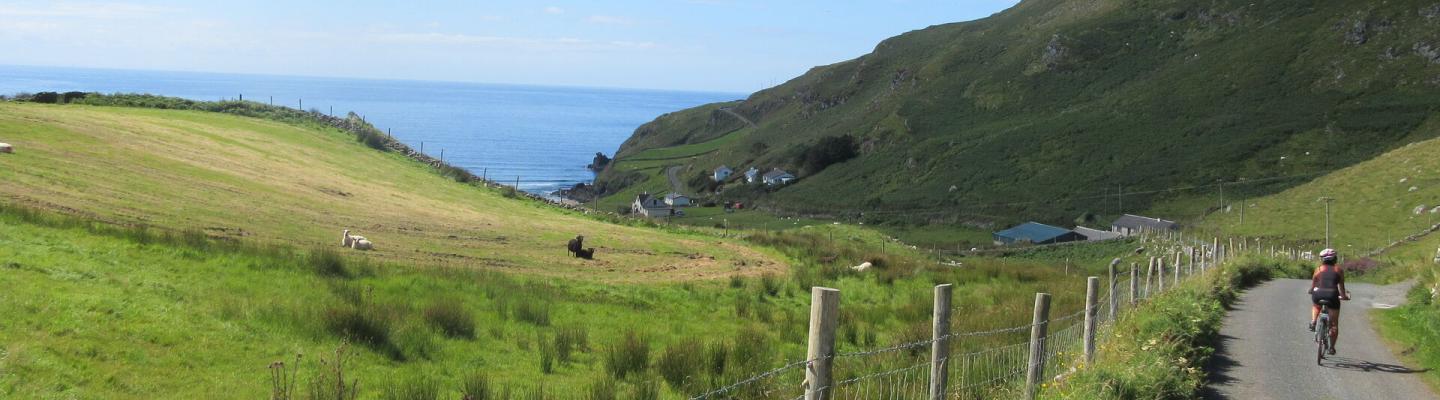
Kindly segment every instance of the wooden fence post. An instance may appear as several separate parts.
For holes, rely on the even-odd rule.
[[[1145,279],[1145,285],[1144,290],[1143,297],[1148,299],[1152,294],[1152,283],[1155,266],[1155,257],[1150,257],[1148,262],[1147,271]]]
[[[1113,259],[1108,268],[1108,290],[1107,288],[1108,297],[1109,317],[1112,321],[1117,318],[1119,296],[1115,292],[1117,291],[1116,268],[1121,262],[1120,258]]]
[[[1165,291],[1165,272],[1164,257],[1162,256],[1156,258],[1156,293],[1162,293]]]
[[[1094,363],[1095,342],[1095,338],[1097,323],[1096,319],[1098,308],[1097,302],[1099,277],[1088,277],[1086,289],[1086,306],[1084,314],[1084,325],[1083,340],[1085,364],[1090,365]]]
[[[1029,400],[1035,399],[1038,392],[1038,386],[1043,375],[1046,359],[1044,339],[1047,335],[1047,329],[1051,296],[1046,293],[1037,293],[1036,297],[1032,322],[1029,355],[1029,362],[1026,375],[1025,398]]]
[[[1138,284],[1138,263],[1132,262],[1130,270],[1130,305],[1133,306],[1137,302],[1139,285]]]
[[[941,400],[945,398],[945,390],[947,385],[949,348],[948,344],[950,331],[951,303],[953,285],[949,284],[935,285],[932,318],[932,344],[929,397],[932,400]]]
[[[1181,251],[1177,250],[1175,254],[1175,259],[1173,265],[1173,273],[1172,279],[1173,283],[1172,287],[1178,287],[1180,280],[1181,264],[1182,260]]]
[[[836,289],[815,286],[812,290],[812,299],[809,330],[804,400],[825,400],[830,398],[832,377],[831,372],[833,363],[835,331],[838,323],[838,307],[841,293]]]

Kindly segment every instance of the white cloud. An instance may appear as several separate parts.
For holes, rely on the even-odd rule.
[[[562,14],[566,11],[563,8],[555,6],[548,6],[543,9],[543,11],[548,14]]]
[[[587,22],[596,24],[613,25],[631,25],[635,22],[633,20],[625,17],[602,15],[593,15],[586,18]]]

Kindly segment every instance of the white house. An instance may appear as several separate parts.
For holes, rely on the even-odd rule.
[[[765,185],[784,185],[795,179],[795,176],[789,173],[779,169],[775,169],[769,172],[768,172],[763,175],[763,181]]]
[[[671,192],[664,197],[664,203],[672,207],[687,207],[691,205],[691,201],[690,198],[681,194]]]
[[[744,174],[746,182],[752,184],[760,182],[760,177],[759,170],[754,167],[750,167]]]
[[[632,204],[631,210],[632,214],[637,215],[654,218],[664,217],[671,215],[672,208],[668,205],[659,197],[652,196],[648,193],[640,193]]]
[[[723,165],[713,171],[712,179],[717,182],[722,182],[727,179],[732,175],[734,171],[730,167]]]

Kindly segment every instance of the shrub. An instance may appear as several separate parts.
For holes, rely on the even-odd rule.
[[[804,149],[798,160],[804,172],[812,175],[821,171],[831,165],[849,160],[857,156],[858,144],[853,136],[843,135],[822,138],[814,145]]]
[[[53,104],[58,102],[60,97],[59,93],[53,92],[39,92],[30,97],[30,101],[37,103]]]
[[[328,359],[321,357],[317,368],[308,385],[309,399],[316,400],[355,400],[358,396],[358,380],[344,381],[346,366],[350,356],[348,342],[342,342],[333,353],[333,358]]]
[[[466,375],[461,378],[459,390],[461,394],[461,400],[488,400],[492,398],[492,391],[489,377],[483,372],[477,371]]]
[[[704,366],[712,376],[722,376],[725,372],[731,347],[724,340],[718,340],[706,345],[704,352]]]
[[[649,359],[649,341],[633,331],[627,331],[622,340],[618,343],[607,348],[605,360],[605,367],[610,374],[617,379],[624,379],[628,374],[644,372],[648,367]]]
[[[409,358],[432,359],[439,353],[440,345],[435,340],[433,332],[426,327],[417,323],[405,323],[393,334],[395,345]]]
[[[676,392],[684,391],[688,385],[695,381],[704,365],[704,348],[698,340],[688,339],[667,346],[656,361],[655,366],[659,373]]]
[[[423,316],[425,321],[449,337],[471,339],[475,337],[475,321],[473,316],[458,299],[451,298],[434,301],[423,310]]]

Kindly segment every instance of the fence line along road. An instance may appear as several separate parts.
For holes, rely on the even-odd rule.
[[[954,308],[951,304],[952,284],[935,286],[931,338],[860,351],[838,352],[834,346],[841,299],[839,290],[813,287],[807,357],[692,396],[696,400],[723,399],[945,399],[1034,398],[1046,383],[1066,378],[1081,365],[1107,356],[1097,349],[1096,341],[1111,330],[1119,317],[1148,299],[1178,287],[1181,281],[1199,275],[1242,252],[1298,259],[1299,252],[1281,247],[1264,251],[1257,241],[1252,246],[1249,239],[1221,241],[1218,237],[1206,240],[1173,235],[1143,236],[1150,263],[1143,273],[1135,262],[1125,269],[1119,257],[1110,262],[1105,277],[1085,277],[1086,304],[1080,311],[1052,318],[1049,314],[1051,296],[1038,292],[1034,319],[1031,324],[968,332],[950,332]]]

